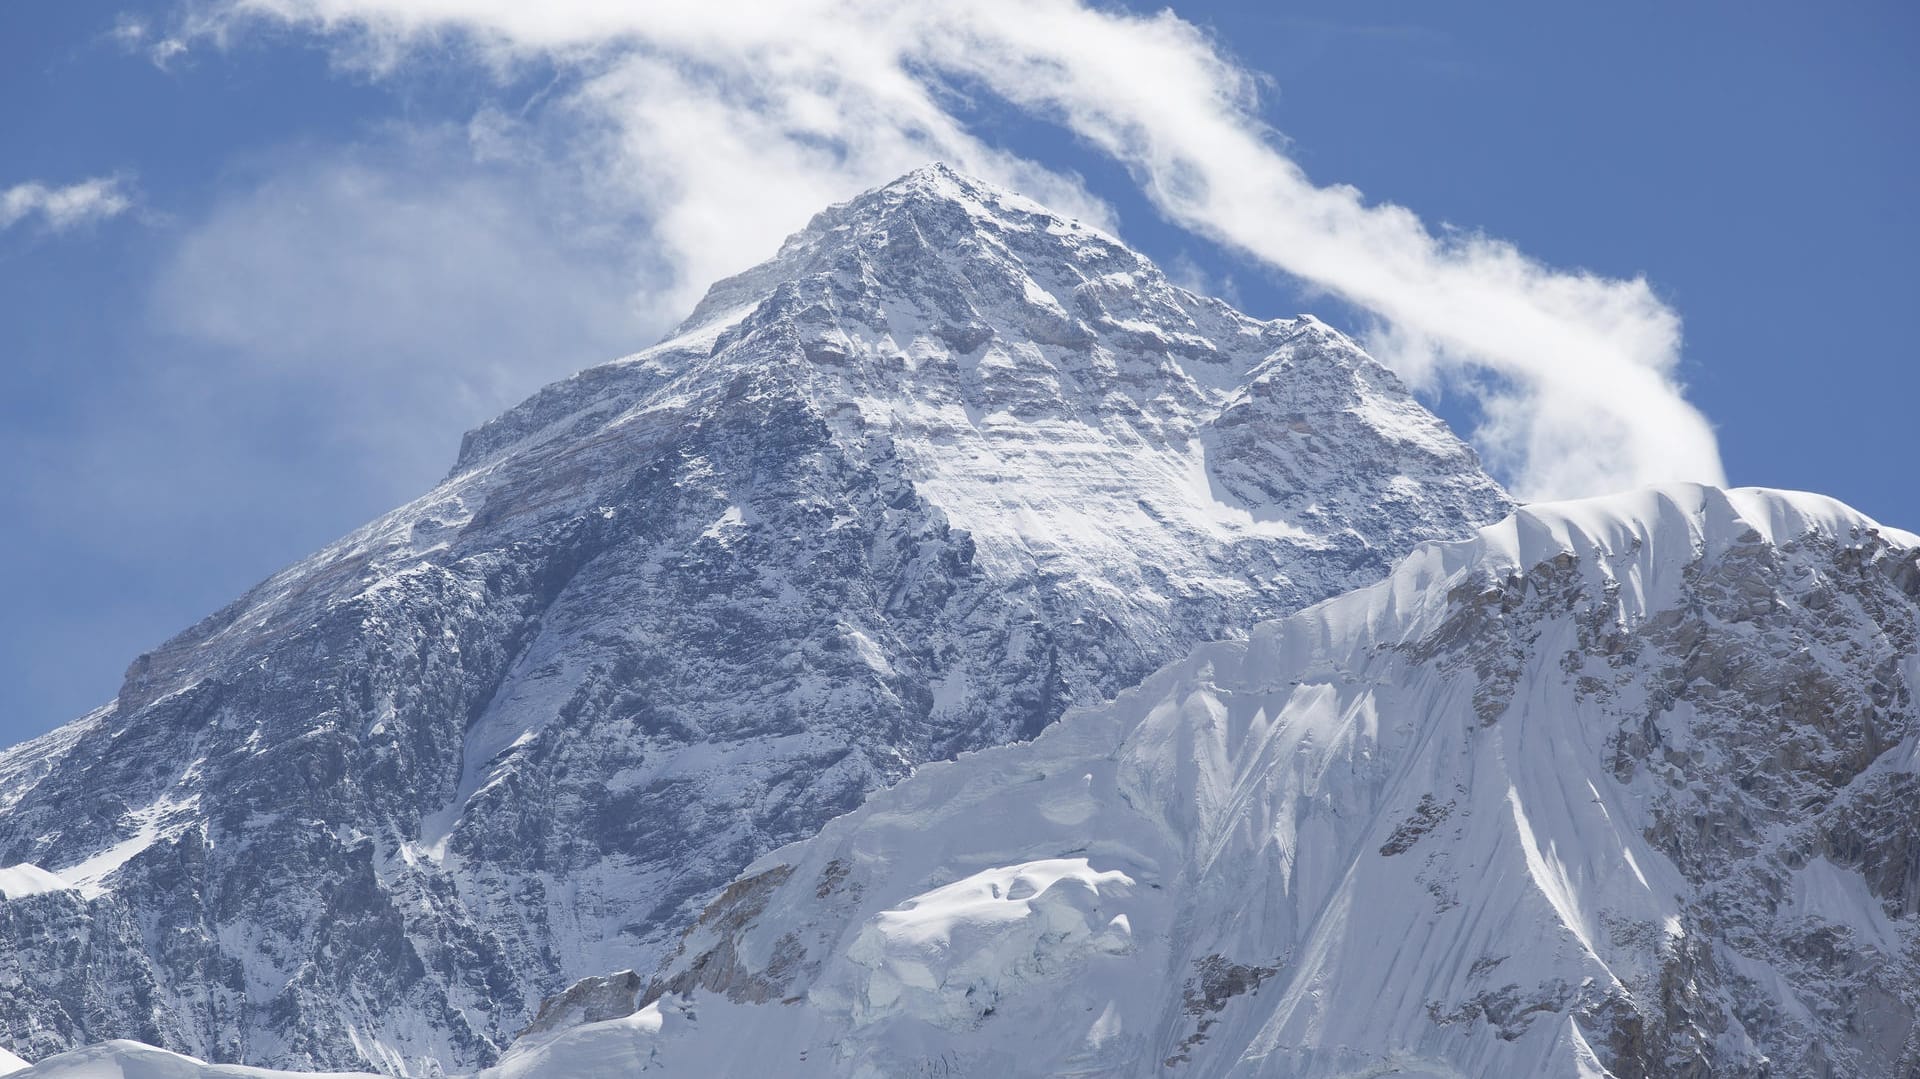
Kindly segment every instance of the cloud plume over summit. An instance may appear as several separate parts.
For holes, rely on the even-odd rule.
[[[939,0],[910,6],[864,0],[621,3],[611,0],[223,0],[189,10],[180,29],[183,39],[234,39],[263,24],[309,30],[334,42],[344,60],[382,77],[452,47],[505,74],[537,61],[563,72],[558,109],[570,119],[564,153],[608,206],[637,207],[663,267],[662,308],[684,307],[705,283],[762,257],[816,209],[937,157],[1104,225],[1109,211],[1072,176],[994,146],[973,127],[971,102],[986,97],[1061,126],[1124,165],[1166,218],[1369,311],[1379,322],[1371,343],[1415,382],[1443,377],[1477,389],[1484,418],[1475,440],[1524,497],[1575,496],[1670,478],[1723,482],[1715,435],[1676,383],[1681,322],[1646,282],[1554,269],[1488,236],[1436,232],[1405,207],[1368,201],[1356,188],[1311,180],[1260,116],[1259,82],[1201,30],[1170,13],[1135,15],[1067,0]],[[521,123],[482,113],[482,131]]]

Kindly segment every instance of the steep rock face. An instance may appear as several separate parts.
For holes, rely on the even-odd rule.
[[[1916,916],[1914,796],[1920,772],[1920,537],[1885,529],[1819,496],[1678,486],[1600,500],[1528,507],[1469,542],[1424,546],[1382,582],[1260,627],[1248,640],[1207,644],[1108,705],[1069,716],[1033,741],[929,766],[803,843],[767,855],[711,905],[661,973],[600,1022],[534,1036],[508,1056],[508,1074],[595,1076],[594,1060],[644,1059],[663,1074],[1264,1076],[1871,1077],[1920,1075],[1920,916]]]
[[[32,1059],[103,1037],[133,1037],[214,1059],[415,1073],[486,1063],[549,995],[582,975],[623,965],[649,970],[709,895],[764,851],[803,836],[923,762],[1036,734],[1071,704],[1098,702],[1194,644],[1371,580],[1420,539],[1467,533],[1509,508],[1468,450],[1346,339],[1310,319],[1262,323],[1173,287],[1146,261],[1105,236],[935,166],[822,215],[766,265],[718,285],[685,326],[656,348],[556,385],[470,435],[444,484],[277,576],[133,664],[113,705],[0,757],[0,863],[42,866],[71,886],[0,904],[0,1042]],[[62,956],[84,940],[82,967]]]

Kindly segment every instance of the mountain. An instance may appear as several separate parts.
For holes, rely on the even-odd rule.
[[[1423,545],[1380,582],[1260,626],[1246,639],[1205,644],[1110,703],[1076,711],[1032,740],[929,765],[808,839],[761,858],[713,900],[657,975],[592,978],[557,999],[487,1079],[609,1079],[622,1075],[1351,1077],[1879,1077],[1920,1075],[1920,709],[1920,541],[1813,494],[1677,486],[1525,509],[1467,541]],[[44,1063],[22,1079],[111,1076],[212,1079],[213,1073],[143,1047],[119,1044]]]
[[[800,844],[758,861],[711,905],[661,974],[598,1008],[613,1019],[534,1039],[509,1060],[647,1059],[665,1075],[1542,1076],[1910,1076],[1920,1074],[1920,816],[1920,542],[1815,495],[1678,486],[1597,500],[1528,507],[1470,541],[1422,547],[1384,581],[1258,628],[1248,640],[1207,644],[1108,705],[1073,715],[1032,741],[931,766]],[[615,1073],[536,1066],[527,1075]]]
[[[554,385],[467,436],[452,474],[430,493],[338,541],[133,663],[114,702],[66,727],[0,755],[0,867],[0,982],[0,1044],[32,1060],[104,1038],[130,1038],[212,1060],[418,1074],[487,1064],[552,992],[609,967],[653,968],[714,892],[767,850],[803,837],[926,762],[1035,735],[1073,705],[1099,703],[1195,645],[1377,579],[1420,540],[1467,534],[1511,508],[1471,452],[1348,339],[1310,318],[1261,322],[1180,289],[1118,241],[1007,193],[933,166],[822,214],[764,265],[716,285],[685,324],[657,347]]]

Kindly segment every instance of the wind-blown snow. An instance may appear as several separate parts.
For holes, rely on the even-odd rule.
[[[19,1073],[25,1079],[271,1079],[292,1074],[230,1065],[209,1065],[197,1059],[125,1040],[116,1040],[51,1058]],[[310,1079],[372,1079],[364,1074],[330,1073],[298,1073]]]
[[[0,901],[15,900],[30,896],[68,889],[73,886],[59,876],[27,862],[0,868]]]

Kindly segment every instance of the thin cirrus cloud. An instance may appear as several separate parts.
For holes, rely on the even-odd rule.
[[[36,181],[23,182],[0,190],[0,231],[35,221],[54,231],[64,231],[114,217],[130,209],[134,202],[118,178],[92,178],[77,183],[55,186]]]
[[[869,0],[795,0],[731,4],[678,0],[642,5],[606,0],[223,0],[191,10],[185,34],[226,40],[260,21],[307,29],[334,41],[342,57],[378,75],[399,72],[424,48],[458,44],[501,72],[531,58],[559,65],[573,77],[557,110],[574,121],[569,151],[595,178],[599,197],[637,210],[668,268],[658,302],[683,306],[703,283],[758,259],[817,208],[936,157],[1103,223],[1106,208],[1072,178],[987,145],[968,125],[968,95],[984,93],[1065,128],[1126,166],[1170,221],[1293,275],[1372,314],[1371,346],[1417,384],[1446,378],[1478,393],[1484,421],[1473,437],[1523,497],[1567,497],[1674,479],[1724,482],[1714,432],[1676,382],[1681,322],[1646,283],[1549,268],[1496,238],[1432,231],[1408,208],[1368,201],[1351,186],[1313,183],[1259,116],[1258,78],[1225,55],[1207,35],[1169,12],[1148,16],[1092,8],[1077,0],[935,0],[910,6]]]
[[[487,160],[464,131],[416,130],[388,134],[356,148],[300,148],[284,153],[252,179],[223,194],[173,242],[151,289],[147,324],[180,361],[154,377],[236,390],[232,402],[185,386],[171,395],[150,387],[148,396],[181,400],[181,407],[224,434],[291,398],[299,413],[271,421],[281,430],[298,429],[334,463],[385,498],[404,498],[448,464],[448,435],[506,407],[536,385],[630,350],[654,329],[633,310],[623,282],[647,277],[645,269],[622,258],[615,238],[601,236],[558,213],[578,192],[518,163]]]

